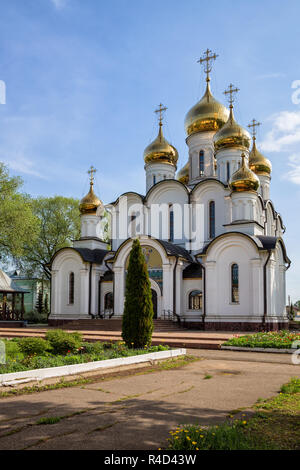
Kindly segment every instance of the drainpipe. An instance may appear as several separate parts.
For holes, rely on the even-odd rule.
[[[263,277],[264,295],[264,312],[262,322],[263,327],[265,327],[267,314],[267,265],[271,256],[271,250],[268,250],[268,255],[265,263],[263,269]]]
[[[90,265],[89,274],[89,291],[88,308],[88,314],[94,318],[94,316],[95,315],[91,314],[91,300],[92,288],[91,284],[92,272],[92,267],[93,263],[91,261]]]
[[[178,262],[178,257],[176,257],[176,260],[173,271],[173,310],[174,316],[176,313],[176,270]]]

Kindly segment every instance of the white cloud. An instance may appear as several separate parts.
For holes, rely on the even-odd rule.
[[[300,142],[300,111],[297,112],[283,111],[273,115],[269,119],[272,123],[272,128],[266,135],[264,141],[260,144],[263,151],[275,152],[279,152],[287,148],[287,147]]]
[[[57,10],[59,10],[63,9],[66,5],[68,0],[50,0],[51,2]]]
[[[300,185],[300,154],[294,154],[289,157],[289,162],[288,164],[291,169],[291,170],[287,172],[284,176],[285,179],[287,179],[293,183],[298,184]]]

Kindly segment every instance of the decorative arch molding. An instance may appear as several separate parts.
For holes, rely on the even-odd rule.
[[[63,264],[68,261],[74,261],[82,266],[84,266],[86,263],[78,251],[70,247],[66,247],[68,248],[63,248],[56,252],[51,261],[51,269],[54,270],[60,270]]]
[[[121,197],[129,196],[130,195],[134,197],[143,203],[145,198],[144,196],[138,193],[131,191],[121,194],[114,202],[106,205],[109,206],[111,205],[114,206],[118,205],[119,201]]]
[[[256,249],[256,254],[259,249],[264,248],[261,242],[258,238],[252,236],[241,232],[228,232],[219,235],[207,245],[201,253],[195,254],[196,258],[202,256],[210,256],[209,254],[214,246],[222,240],[224,240],[222,244],[226,246],[236,245],[236,240],[245,240],[244,245],[249,247],[249,243],[247,241]],[[232,243],[228,244],[228,239],[231,239]],[[232,241],[235,239],[235,242]]]
[[[125,265],[128,256],[131,250],[133,242],[133,239],[130,238],[125,241],[120,246],[117,251],[114,258],[114,268],[123,268]],[[139,239],[141,246],[145,245],[150,246],[156,249],[161,257],[163,264],[169,264],[169,257],[161,243],[156,239],[146,236],[136,237]]]
[[[187,200],[188,203],[189,201],[189,191],[186,185],[185,185],[181,182],[177,180],[171,179],[167,179],[159,182],[150,188],[144,199],[144,202],[147,203],[151,204],[156,198],[160,198],[161,196],[162,195],[170,190],[175,189],[180,189],[181,193],[185,193]]]

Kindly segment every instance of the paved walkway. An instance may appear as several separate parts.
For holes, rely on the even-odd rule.
[[[216,424],[224,421],[230,412],[242,408],[249,408],[260,398],[266,398],[275,395],[282,384],[288,381],[291,377],[300,375],[300,366],[291,365],[290,356],[277,354],[251,353],[239,353],[228,351],[210,351],[190,350],[189,353],[199,356],[200,360],[178,369],[163,370],[145,374],[133,374],[128,376],[99,381],[85,386],[61,389],[2,399],[0,401],[0,449],[94,449],[115,450],[134,449],[151,450],[164,446],[170,430],[179,424],[185,423]],[[59,422],[52,425],[36,425],[38,418],[57,416],[65,417]],[[212,375],[210,379],[203,379],[208,375]]]

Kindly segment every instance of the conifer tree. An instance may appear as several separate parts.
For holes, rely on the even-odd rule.
[[[125,302],[122,326],[122,337],[128,347],[133,348],[143,348],[150,345],[153,331],[153,311],[151,287],[146,263],[138,238],[133,243],[130,255],[126,281]]]

